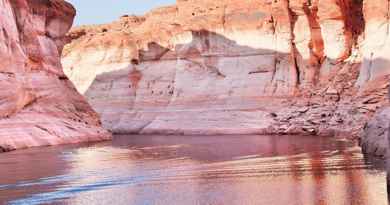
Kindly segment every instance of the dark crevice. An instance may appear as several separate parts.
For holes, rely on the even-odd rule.
[[[295,44],[294,40],[295,40],[294,30],[297,19],[297,17],[293,11],[291,9],[289,4],[288,6],[288,13],[290,20],[290,28],[291,38],[290,42],[291,46],[291,58],[293,66],[293,69],[295,69],[295,82],[293,86],[294,86],[297,88],[301,83],[301,76],[300,69],[298,65],[297,58],[298,51]]]
[[[360,35],[364,33],[365,27],[365,23],[363,11],[363,0],[342,0],[340,5],[344,12],[345,10],[344,16],[345,14],[344,19],[346,27],[346,32],[350,33],[350,34],[352,38],[352,45],[349,46],[356,46],[358,43],[358,39]]]

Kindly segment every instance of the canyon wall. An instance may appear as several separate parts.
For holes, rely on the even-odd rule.
[[[61,51],[64,45],[65,35],[71,27],[75,13],[74,8],[69,4],[61,0],[0,0],[0,95],[0,152],[30,147],[103,140],[110,138],[110,134],[101,127],[99,117],[91,108],[85,100],[83,96],[79,94],[63,72],[60,60]]]
[[[125,16],[110,24],[74,28],[68,35],[69,43],[64,50],[62,60],[66,74],[102,117],[103,126],[115,133],[213,134],[296,134],[357,136],[364,125],[377,109],[385,104],[390,69],[388,52],[389,12],[387,0],[364,1],[360,0],[246,0],[178,0],[176,5],[155,9],[142,16]],[[364,142],[370,146],[376,144],[368,138]]]

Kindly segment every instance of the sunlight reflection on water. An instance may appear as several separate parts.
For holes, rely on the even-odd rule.
[[[0,200],[12,204],[45,204],[49,203],[64,204],[363,204],[387,204],[386,173],[364,159],[359,149],[351,142],[327,138],[287,136],[171,136],[117,136],[113,142],[89,145],[76,145],[25,150],[3,154],[0,158]]]

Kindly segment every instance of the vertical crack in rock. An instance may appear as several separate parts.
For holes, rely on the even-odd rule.
[[[290,38],[291,53],[292,63],[294,72],[293,72],[296,79],[294,81],[294,87],[297,87],[294,89],[298,89],[298,87],[301,83],[301,74],[300,69],[297,62],[297,52],[298,54],[297,48],[295,42],[295,38],[294,29],[296,25],[297,20],[297,16],[293,13],[290,7],[290,1],[286,1],[288,2],[287,5],[288,16],[290,23],[290,28],[291,40]],[[297,91],[293,91],[294,94]]]
[[[288,56],[288,72],[290,77],[292,78],[287,80],[289,81],[276,79],[275,87],[279,87],[279,82],[284,82],[288,87],[288,93],[292,94],[296,93],[299,85],[299,76],[300,72],[296,62],[296,48],[293,41],[294,37],[292,30],[295,19],[294,19],[289,7],[289,0],[282,0],[280,1],[272,1],[272,9],[271,14],[274,21],[275,34],[276,42],[276,46],[275,50],[286,49],[286,52],[289,52],[289,54],[281,54],[280,55],[278,51],[276,55],[276,60],[282,57]],[[284,47],[288,47],[287,49]],[[274,91],[277,92],[277,90]]]

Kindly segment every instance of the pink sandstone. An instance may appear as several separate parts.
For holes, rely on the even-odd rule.
[[[0,0],[0,88],[0,152],[29,147],[104,140],[110,139],[110,134],[101,128],[98,115],[92,110],[83,97],[79,94],[63,72],[60,62],[60,54],[64,44],[64,38],[71,26],[75,13],[74,8],[69,4],[61,0]]]

